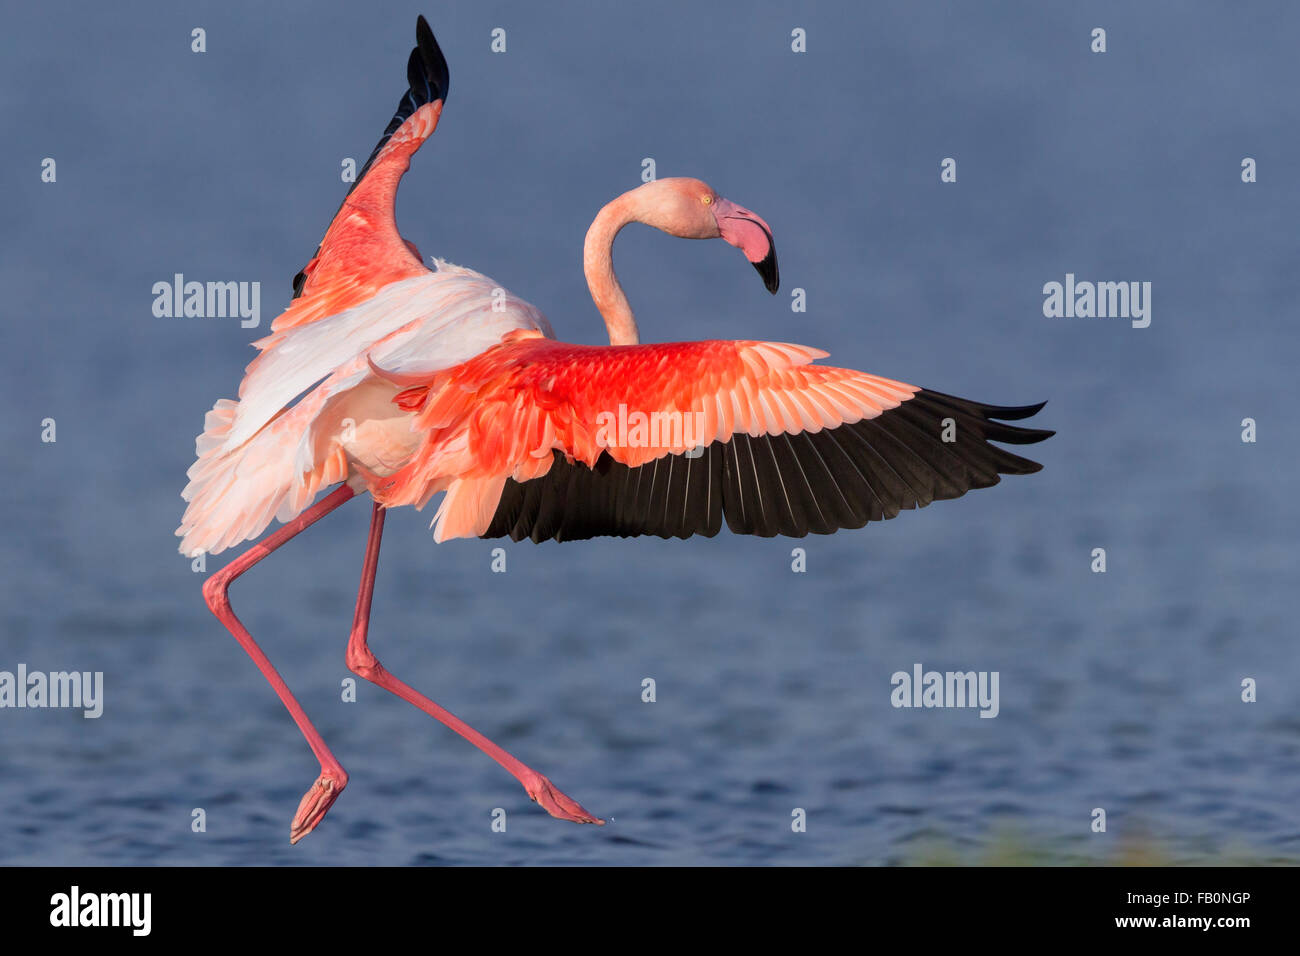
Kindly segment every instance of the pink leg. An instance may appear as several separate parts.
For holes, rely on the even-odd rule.
[[[304,796],[291,824],[291,843],[295,843],[314,829],[347,784],[348,775],[329,749],[278,672],[233,612],[228,595],[229,584],[246,571],[303,530],[354,496],[353,490],[345,484],[261,542],[252,546],[227,566],[207,579],[202,591],[209,607],[241,645],[274,689],[290,713],[321,765],[320,776]]]
[[[347,666],[355,673],[413,704],[460,735],[500,764],[521,783],[530,797],[555,817],[579,823],[604,823],[558,789],[544,776],[527,766],[454,715],[386,671],[368,648],[367,638],[374,584],[386,509],[374,504],[357,605],[346,654]]]

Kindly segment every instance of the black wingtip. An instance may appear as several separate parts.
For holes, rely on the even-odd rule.
[[[928,389],[920,389],[907,404],[915,403],[920,407],[928,407],[934,420],[941,420],[955,411],[959,419],[963,416],[970,416],[977,429],[977,433],[985,440],[1011,444],[1031,444],[1043,441],[1055,435],[1055,431],[1005,424],[1006,421],[1014,421],[1029,418],[1046,406],[1046,402],[1023,406],[998,406],[976,402]]]
[[[1021,406],[1002,406],[980,405],[981,411],[986,417],[1006,421],[1014,421],[1026,419],[1035,415],[1045,407],[1048,402],[1044,401],[1036,404]]]
[[[449,70],[446,60],[426,19],[419,14],[416,27],[417,46],[412,52],[411,62],[408,66],[408,78],[412,89],[416,89],[416,77],[423,79],[432,87],[430,101],[438,99],[446,100],[449,89]]]
[[[1040,442],[1052,437],[1056,434],[1055,430],[1037,429],[1030,429],[1017,426],[1006,426],[1015,430],[1017,438],[1011,439],[994,439],[1020,444],[1030,444]]]
[[[1012,407],[1004,407],[999,410],[1003,413],[993,416],[1005,420],[1017,420],[1031,417],[1043,409],[1049,402],[1043,401],[1036,404],[1024,406]]]
[[[445,58],[426,19],[419,14],[416,26],[416,45],[409,56],[407,67],[408,91],[400,98],[396,111],[378,142],[361,168],[349,190],[349,195],[361,183],[377,156],[393,135],[419,108],[438,100],[446,101],[449,88],[449,69]],[[293,298],[301,297],[308,279],[305,267],[293,280]]]
[[[1049,402],[1045,401],[1036,404],[1020,406],[999,406],[976,402],[930,389],[921,390],[931,398],[978,413],[981,417],[1009,421],[1022,420],[1033,416],[1043,409]]]
[[[412,49],[407,66],[408,90],[399,101],[397,109],[379,141],[358,174],[352,188],[356,188],[383,147],[404,122],[420,108],[437,100],[446,101],[449,88],[449,69],[444,56],[426,20],[422,15],[417,18],[416,36],[418,44]]]

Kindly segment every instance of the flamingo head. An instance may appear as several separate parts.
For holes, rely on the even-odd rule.
[[[644,220],[673,236],[698,239],[719,238],[740,249],[760,274],[768,291],[775,294],[779,287],[779,274],[772,232],[767,223],[755,213],[721,196],[705,182],[691,178],[671,178],[653,181],[640,189],[653,192],[654,215]]]

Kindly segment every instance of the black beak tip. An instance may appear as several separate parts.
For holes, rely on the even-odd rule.
[[[762,278],[766,288],[770,293],[775,295],[779,289],[779,271],[774,246],[770,246],[767,254],[764,259],[758,262],[752,263]]]

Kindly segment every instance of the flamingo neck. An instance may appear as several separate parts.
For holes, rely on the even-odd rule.
[[[617,233],[630,222],[641,221],[633,199],[634,190],[615,199],[603,207],[593,221],[586,235],[584,246],[584,271],[592,298],[606,324],[612,345],[636,345],[639,341],[637,325],[629,302],[613,270],[612,257],[612,246]]]

